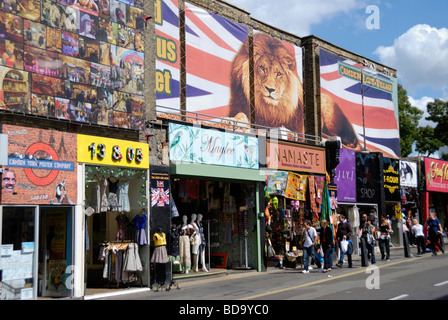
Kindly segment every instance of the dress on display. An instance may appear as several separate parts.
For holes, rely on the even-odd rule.
[[[119,211],[118,205],[119,207],[117,194],[118,188],[118,182],[120,181],[112,182],[109,178],[109,189],[108,202],[109,210],[112,211]]]
[[[91,207],[94,209],[95,213],[100,213],[101,211],[101,191],[100,184],[96,182],[97,183],[94,183],[92,187],[92,191],[91,195],[92,195]]]
[[[155,245],[155,247],[151,260],[152,263],[167,263],[169,260],[167,253],[166,246],[166,236],[164,233],[160,234],[159,233],[155,233],[153,237]]]
[[[121,208],[121,211],[129,212],[130,210],[130,203],[128,194],[129,186],[129,182],[128,180],[126,181],[119,181],[118,186],[118,204]]]
[[[106,212],[108,209],[108,200],[106,192],[108,185],[108,181],[107,179],[103,179],[101,180],[100,189],[101,201],[100,208],[100,212]]]
[[[146,230],[145,232],[147,218],[146,214],[142,214],[144,215],[137,215],[134,217],[134,221],[136,229],[136,233],[135,240],[138,245],[146,245],[147,243]]]
[[[128,217],[124,214],[119,214],[116,218],[118,226],[118,229],[116,239],[117,240],[121,241],[126,240],[126,233],[125,231],[129,221]]]

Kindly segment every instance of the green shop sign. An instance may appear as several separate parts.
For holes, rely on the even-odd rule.
[[[205,164],[228,166],[242,168],[259,169],[258,146],[258,141],[257,137],[235,134],[215,129],[205,129],[198,126],[191,126],[174,123],[169,123],[169,143],[170,161],[175,162],[181,162]]]

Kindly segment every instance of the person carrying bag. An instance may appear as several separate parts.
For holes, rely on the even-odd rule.
[[[309,220],[305,220],[305,227],[303,230],[302,238],[303,240],[303,256],[304,270],[301,272],[305,274],[309,273],[309,258],[311,257],[315,262],[318,268],[321,269],[322,267],[320,260],[316,258],[315,249],[315,245],[318,239],[316,229],[314,228]]]

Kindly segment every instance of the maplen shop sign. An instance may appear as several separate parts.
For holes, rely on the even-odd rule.
[[[257,137],[237,134],[215,129],[207,129],[196,126],[191,126],[174,123],[169,123],[169,143],[170,161],[174,162],[219,165],[241,168],[252,169],[259,169],[259,160],[258,141]]]

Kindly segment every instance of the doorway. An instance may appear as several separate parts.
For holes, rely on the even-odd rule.
[[[67,297],[71,296],[73,289],[70,272],[67,272],[73,264],[72,243],[73,207],[39,207],[40,229],[39,235],[40,243],[38,272],[39,276],[39,297]]]

